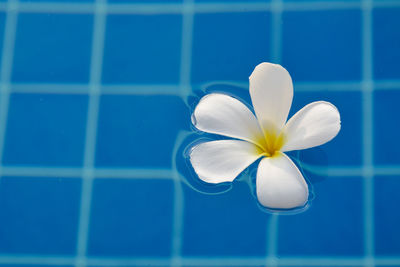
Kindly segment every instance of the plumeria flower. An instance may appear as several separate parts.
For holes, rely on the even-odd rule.
[[[340,115],[336,107],[329,102],[321,101],[313,102],[305,106],[287,121],[288,114],[292,103],[293,93],[293,84],[290,76],[286,69],[279,65],[268,63],[261,63],[254,70],[249,79],[250,83],[249,89],[255,115],[249,109],[245,104],[230,96],[223,94],[215,93],[204,96],[197,105],[192,116],[192,121],[196,128],[204,132],[226,136],[234,139],[204,142],[193,147],[190,152],[190,161],[196,173],[200,179],[208,183],[232,182],[239,174],[251,164],[260,158],[256,178],[256,186],[257,198],[263,206],[274,209],[289,209],[304,206],[307,202],[309,193],[307,184],[298,168],[284,152],[305,149],[321,145],[329,141],[337,135],[341,126]]]

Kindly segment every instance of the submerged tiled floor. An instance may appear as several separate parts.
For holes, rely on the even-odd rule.
[[[0,2],[0,204],[0,266],[227,266],[400,266],[400,215],[398,209],[400,183],[399,124],[397,104],[400,100],[400,1],[392,0],[317,1],[249,0],[85,0],[9,0]],[[338,137],[326,145],[300,153],[306,175],[312,185],[314,198],[307,212],[294,215],[271,215],[260,210],[248,185],[242,181],[235,181],[230,191],[217,195],[206,195],[198,192],[180,180],[176,166],[185,168],[180,143],[185,133],[195,133],[190,124],[190,112],[204,91],[228,91],[248,101],[247,79],[255,65],[264,61],[283,64],[294,77],[295,91],[292,114],[310,101],[327,100],[338,106],[342,117],[342,129]],[[189,179],[188,169],[181,174]]]

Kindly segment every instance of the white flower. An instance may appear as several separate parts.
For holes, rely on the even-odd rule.
[[[231,182],[245,169],[256,160],[262,157],[257,169],[256,186],[257,196],[260,203],[266,207],[278,209],[288,209],[302,206],[306,204],[308,199],[308,187],[301,173],[288,156],[282,152],[305,149],[321,145],[329,141],[337,135],[340,129],[340,115],[336,107],[330,103],[322,101],[314,102],[307,105],[299,111],[290,119],[286,121],[292,103],[293,93],[293,87],[292,80],[287,70],[279,65],[268,63],[261,63],[254,70],[250,77],[250,93],[255,115],[240,101],[227,95],[214,93],[207,95],[200,100],[192,116],[193,122],[196,128],[205,132],[226,136],[236,139],[213,141],[202,143],[192,148],[190,152],[190,161],[199,178],[206,182],[211,183]]]

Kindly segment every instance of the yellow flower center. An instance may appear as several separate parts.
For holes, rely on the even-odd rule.
[[[285,142],[285,135],[282,131],[278,131],[274,129],[270,130],[266,130],[264,131],[264,135],[259,138],[258,137],[257,143],[260,147],[258,152],[267,157],[272,157],[276,155],[280,150],[283,146]]]

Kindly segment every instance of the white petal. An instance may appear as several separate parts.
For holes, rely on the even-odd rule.
[[[217,141],[206,142],[198,145],[193,148],[190,154],[190,160],[195,171],[202,180],[209,183],[218,183],[232,181],[246,168],[252,163],[260,157],[262,152],[260,150],[256,145],[245,141],[235,140],[219,140]]]
[[[223,135],[244,140],[255,143],[258,143],[264,140],[259,137],[263,135],[254,115],[243,103],[236,99],[227,95],[221,94],[209,94],[201,99],[194,112],[192,118],[193,123],[197,129],[205,132]]]
[[[328,102],[320,101],[308,104],[295,114],[288,122],[285,127],[286,142],[282,149],[284,151],[299,150],[321,145],[329,141],[337,135],[341,127],[340,116],[339,112],[335,106]]]
[[[293,87],[292,80],[286,69],[279,65],[268,63],[260,63],[254,70],[250,77],[250,94],[257,118],[265,131],[271,131],[271,127],[277,128],[277,131],[281,129],[286,121],[292,103],[293,95]]]
[[[283,153],[280,153],[273,157],[263,158],[260,163],[258,168],[256,182],[257,196],[260,203],[266,207],[280,209],[287,209],[304,206],[308,199],[308,187],[301,173],[292,161]]]

